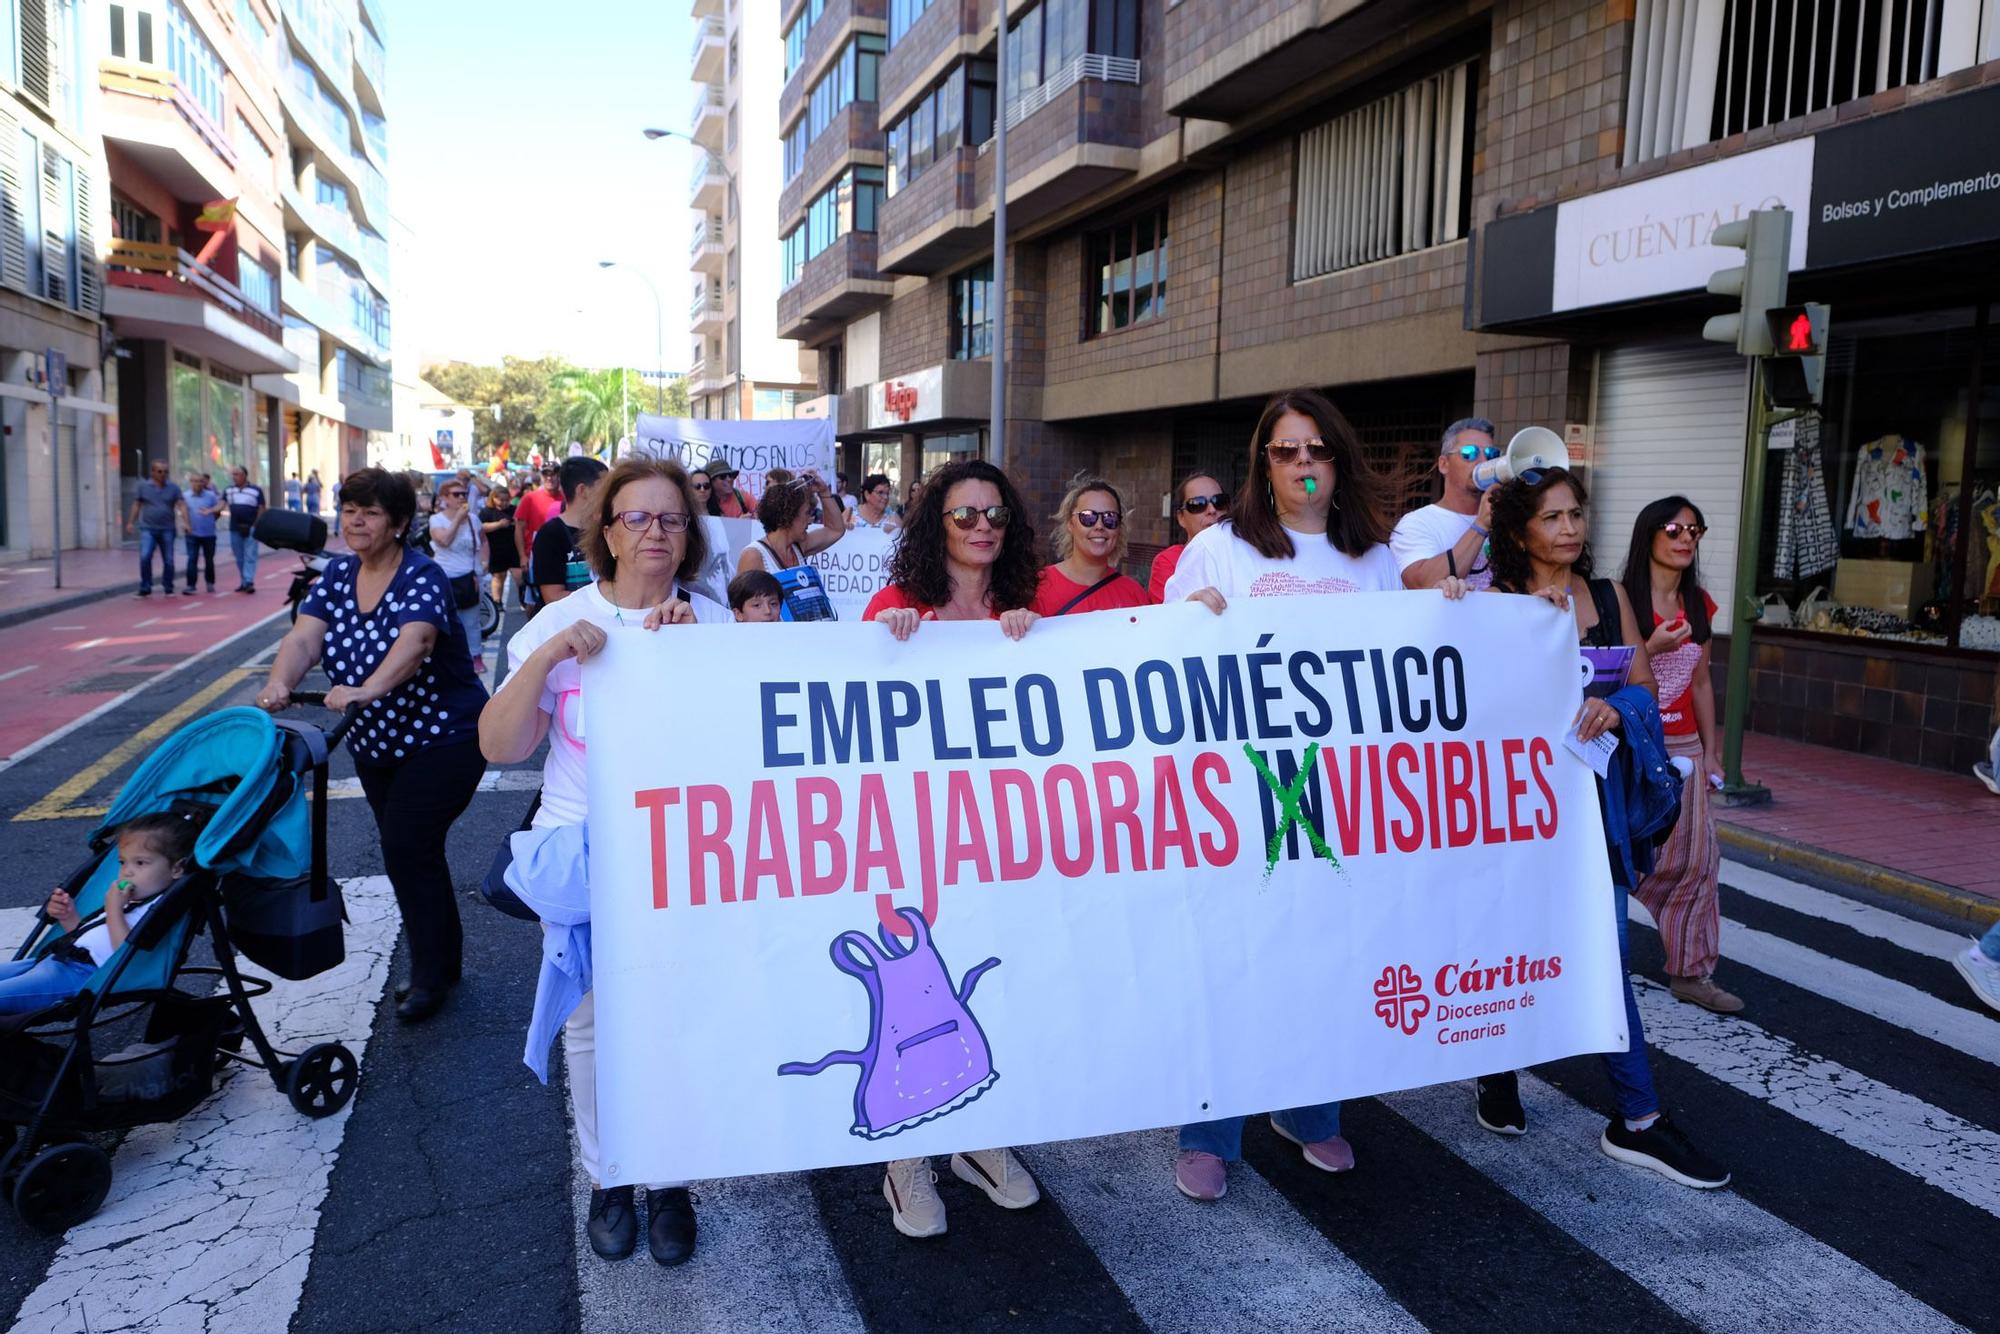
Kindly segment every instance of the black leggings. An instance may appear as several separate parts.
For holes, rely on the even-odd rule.
[[[410,983],[415,987],[437,989],[460,976],[463,934],[445,845],[450,826],[468,806],[486,766],[475,737],[461,741],[422,749],[403,761],[384,766],[355,759],[355,769],[378,826],[385,865],[398,905],[411,953]]]

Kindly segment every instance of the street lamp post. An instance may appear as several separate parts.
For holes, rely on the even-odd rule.
[[[725,180],[728,201],[726,212],[737,219],[741,228],[741,203],[736,180],[726,161],[695,141],[687,132],[655,127],[641,131],[647,140],[656,142],[664,138],[675,138],[687,143],[698,152],[705,153],[721,171]],[[740,332],[743,312],[739,309],[737,318],[729,322],[729,364],[737,379],[735,388],[738,401],[738,416],[742,413],[741,390],[744,378],[740,360]],[[734,263],[733,255],[726,258],[726,262]],[[739,304],[741,288],[738,282]]]
[[[1007,265],[1007,130],[1008,108],[1006,95],[1009,58],[1006,47],[1008,6],[998,6],[995,79],[998,92],[994,143],[993,278],[991,310],[994,324],[991,363],[992,374],[988,457],[993,465],[1004,470],[1006,463],[1005,420],[1006,407]]]
[[[616,260],[600,260],[597,265],[602,269],[621,267],[638,276],[654,299],[656,318],[656,411],[664,414],[664,401],[663,305],[656,285],[643,271],[630,265],[620,265]],[[622,387],[623,368],[621,363],[621,395]]]

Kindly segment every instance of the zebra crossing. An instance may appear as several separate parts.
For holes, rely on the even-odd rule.
[[[1468,1085],[1414,1089],[1348,1104],[1344,1127],[1360,1166],[1337,1178],[1313,1170],[1262,1122],[1253,1122],[1223,1200],[1195,1205],[1171,1184],[1171,1130],[1022,1148],[1045,1193],[1041,1207],[1007,1214],[941,1172],[952,1230],[932,1243],[894,1235],[871,1167],[696,1184],[701,1246],[685,1267],[600,1262],[580,1241],[589,1188],[563,1139],[564,1099],[516,1071],[494,1072],[480,1096],[401,1101],[411,1071],[448,1069],[452,1052],[424,1050],[425,1030],[370,1033],[388,985],[394,904],[377,876],[344,882],[354,924],[342,973],[276,991],[259,1008],[285,1040],[335,1035],[366,1054],[356,1104],[325,1122],[301,1122],[264,1080],[235,1078],[183,1124],[134,1132],[115,1151],[113,1195],[101,1213],[50,1251],[21,1245],[19,1224],[0,1225],[0,1265],[36,1263],[32,1284],[0,1322],[23,1334],[78,1330],[540,1329],[713,1331],[1056,1330],[1442,1330],[1541,1327],[1787,1331],[2000,1329],[1990,1278],[2000,1226],[2000,1022],[1970,999],[1946,961],[1964,937],[1911,917],[1735,864],[1724,865],[1726,981],[1750,1004],[1739,1017],[1698,1011],[1642,977],[1638,994],[1668,1111],[1698,1143],[1737,1173],[1731,1189],[1697,1193],[1606,1158],[1595,1147],[1610,1099],[1595,1057],[1559,1062],[1522,1077],[1530,1134],[1502,1139],[1477,1127]],[[416,1184],[398,1146],[423,1133],[428,1170],[479,1193],[514,1172],[520,1196],[427,1225],[393,1207]],[[468,928],[520,963],[521,984],[462,1015],[500,1050],[517,1050],[532,974],[532,941],[468,908]],[[365,1224],[380,1216],[421,1258],[392,1280]],[[1657,969],[1658,947],[1643,910],[1633,909],[1634,969]],[[455,1291],[483,1281],[502,1296],[482,1302]],[[486,1257],[460,1244],[473,1220]]]

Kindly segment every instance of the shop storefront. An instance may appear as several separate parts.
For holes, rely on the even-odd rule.
[[[991,384],[989,361],[950,361],[854,388],[840,395],[837,422],[843,465],[857,487],[863,477],[878,472],[890,478],[899,499],[907,497],[910,485],[949,461],[984,455]]]
[[[1981,758],[1993,726],[2000,638],[2000,389],[1994,384],[2000,346],[2000,89],[1935,101],[1505,219],[1486,229],[1479,293],[1484,328],[1561,335],[1592,369],[1592,533],[1601,572],[1618,573],[1638,508],[1662,494],[1685,493],[1704,511],[1703,582],[1729,614],[1754,615],[1750,726],[1755,730],[1947,769]],[[1823,301],[1834,310],[1821,409],[1777,427],[1757,453],[1766,501],[1751,533],[1738,532],[1749,384],[1748,361],[1694,335],[1719,302],[1687,297],[1741,255],[1706,244],[1707,231],[1750,210],[1783,205],[1793,211],[1791,299]],[[1754,586],[1732,587],[1740,542],[1756,548]]]

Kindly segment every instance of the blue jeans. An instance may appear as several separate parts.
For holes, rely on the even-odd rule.
[[[198,565],[205,562],[207,587],[212,593],[215,587],[215,563],[216,537],[212,534],[204,536],[189,534],[185,536],[187,592],[195,592]]]
[[[141,592],[150,592],[152,585],[152,555],[157,551],[160,557],[163,589],[170,594],[174,586],[174,562],[175,532],[171,529],[158,529],[142,527],[139,531],[139,551]]]
[[[45,957],[40,959],[0,962],[0,1015],[20,1016],[39,1012],[80,993],[96,970],[93,966],[56,958]]]
[[[1249,1117],[1239,1116],[1183,1126],[1179,1134],[1179,1148],[1187,1152],[1207,1152],[1225,1161],[1240,1160],[1243,1129]],[[1339,1135],[1341,1103],[1334,1102],[1277,1112],[1274,1117],[1294,1139],[1309,1145]]]
[[[1615,1103],[1621,1116],[1636,1120],[1660,1111],[1660,1103],[1653,1083],[1642,1023],[1630,982],[1627,905],[1627,887],[1613,883],[1619,950],[1619,972],[1630,1040],[1627,1052],[1605,1052],[1603,1059],[1613,1087]]]
[[[254,587],[258,553],[258,544],[251,530],[232,527],[230,533],[231,549],[239,570],[239,587]]]
[[[1979,947],[1988,959],[2000,964],[2000,921],[1996,921],[1979,940]]]

